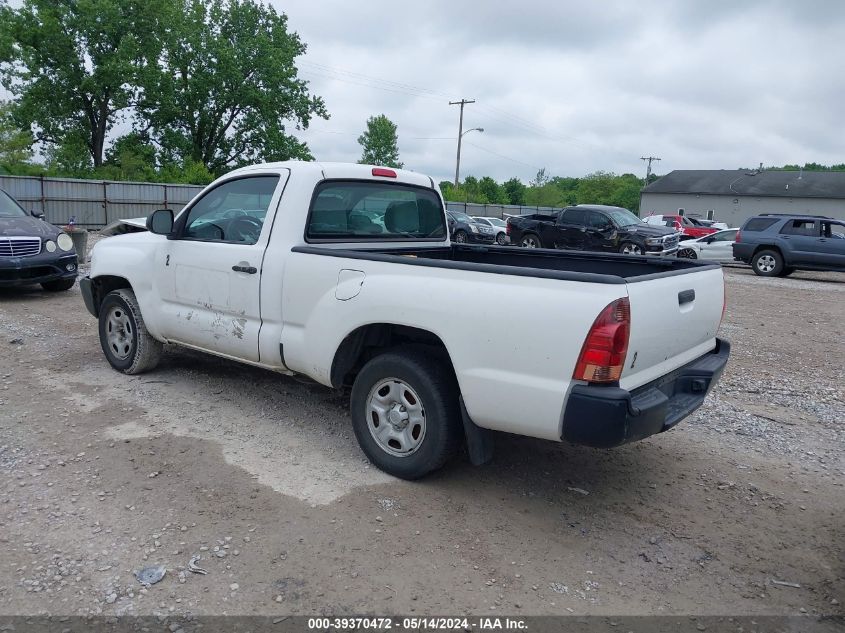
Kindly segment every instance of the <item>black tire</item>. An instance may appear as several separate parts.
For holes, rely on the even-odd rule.
[[[59,292],[66,291],[73,287],[73,286],[77,278],[71,278],[69,279],[60,279],[41,283],[42,288],[46,291],[51,292]]]
[[[505,233],[501,232],[497,235],[496,241],[499,245],[503,245],[501,246],[507,245],[508,241],[507,235]]]
[[[539,236],[533,233],[525,233],[521,239],[519,245],[525,248],[542,248],[542,242]]]
[[[163,345],[148,333],[136,297],[131,289],[125,288],[112,291],[104,298],[99,311],[99,336],[102,349],[109,363],[117,370],[130,375],[139,374],[153,369],[159,362]]]
[[[454,242],[462,244],[468,242],[468,237],[466,231],[460,230],[455,233],[454,238]]]
[[[751,265],[754,272],[759,276],[770,277],[780,276],[784,268],[783,258],[779,252],[774,250],[761,250],[754,254],[751,261]]]
[[[447,362],[414,348],[399,349],[375,357],[366,364],[357,375],[353,385],[350,404],[353,428],[360,447],[372,463],[389,474],[407,480],[418,479],[441,467],[455,454],[462,442],[462,424],[459,406],[459,394],[456,380]],[[418,396],[424,422],[423,437],[414,452],[404,455],[393,455],[376,440],[375,430],[371,430],[371,419],[376,424],[389,424],[389,421],[379,422],[379,415],[374,416],[370,408],[375,388],[386,381],[409,386]]]
[[[644,252],[641,246],[635,243],[631,242],[625,242],[620,245],[619,252],[624,254],[635,255],[643,255]]]
[[[677,257],[680,258],[697,259],[697,253],[692,249],[686,248],[682,248],[677,253]]]

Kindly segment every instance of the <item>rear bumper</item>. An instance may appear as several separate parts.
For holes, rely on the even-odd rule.
[[[751,259],[754,249],[754,245],[745,243],[734,243],[732,246],[732,250],[734,259],[748,263]]]
[[[0,287],[8,287],[42,283],[64,279],[77,278],[77,257],[75,253],[51,253],[43,252],[35,256],[19,257],[0,257]],[[68,270],[69,265],[72,269]]]
[[[572,443],[600,448],[608,448],[643,439],[671,428],[701,406],[706,396],[722,375],[730,354],[730,344],[722,339],[717,339],[717,345],[713,351],[662,377],[631,392],[620,388],[589,385],[575,385],[570,393],[564,414],[562,439]]]

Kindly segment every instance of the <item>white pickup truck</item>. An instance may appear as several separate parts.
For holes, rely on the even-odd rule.
[[[92,251],[90,276],[80,281],[86,307],[98,320],[102,350],[112,367],[129,375],[153,369],[165,344],[176,344],[287,374],[301,374],[331,388],[351,388],[351,421],[363,452],[381,469],[403,478],[418,478],[437,468],[465,443],[474,464],[491,458],[490,430],[608,448],[667,430],[696,409],[719,378],[729,357],[729,343],[716,337],[724,309],[723,276],[719,265],[691,260],[450,244],[442,199],[432,179],[414,172],[351,164],[288,162],[239,168],[212,183],[175,216],[171,210],[157,210],[147,220],[148,231],[102,239]]]

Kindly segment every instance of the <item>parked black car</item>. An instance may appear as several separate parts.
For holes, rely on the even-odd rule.
[[[453,242],[458,243],[478,243],[491,244],[495,242],[496,236],[495,230],[491,227],[485,224],[479,223],[463,212],[447,210],[450,237]]]
[[[786,276],[797,270],[845,271],[845,221],[817,215],[763,214],[746,220],[737,235],[732,248],[734,259],[750,264],[756,274],[762,276]]]
[[[71,236],[43,220],[43,214],[26,212],[10,195],[0,189],[0,287],[39,284],[47,291],[64,291],[72,287],[77,277],[77,258]]]
[[[580,205],[566,208],[554,215],[538,214],[509,217],[507,222],[511,243],[530,248],[548,248],[667,256],[676,254],[680,237],[673,228],[646,224],[627,209],[601,205]]]

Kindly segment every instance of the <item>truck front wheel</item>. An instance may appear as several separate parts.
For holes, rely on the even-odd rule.
[[[360,446],[371,462],[387,473],[408,480],[418,479],[443,466],[459,447],[462,436],[457,384],[450,367],[429,354],[412,349],[387,352],[371,360],[361,369],[354,382],[351,395],[351,413],[353,428]]]
[[[162,344],[151,336],[145,326],[139,305],[133,291],[127,288],[111,291],[104,299],[99,309],[99,336],[102,349],[109,363],[117,370],[127,374],[138,374],[151,370],[158,364],[162,349]]]

